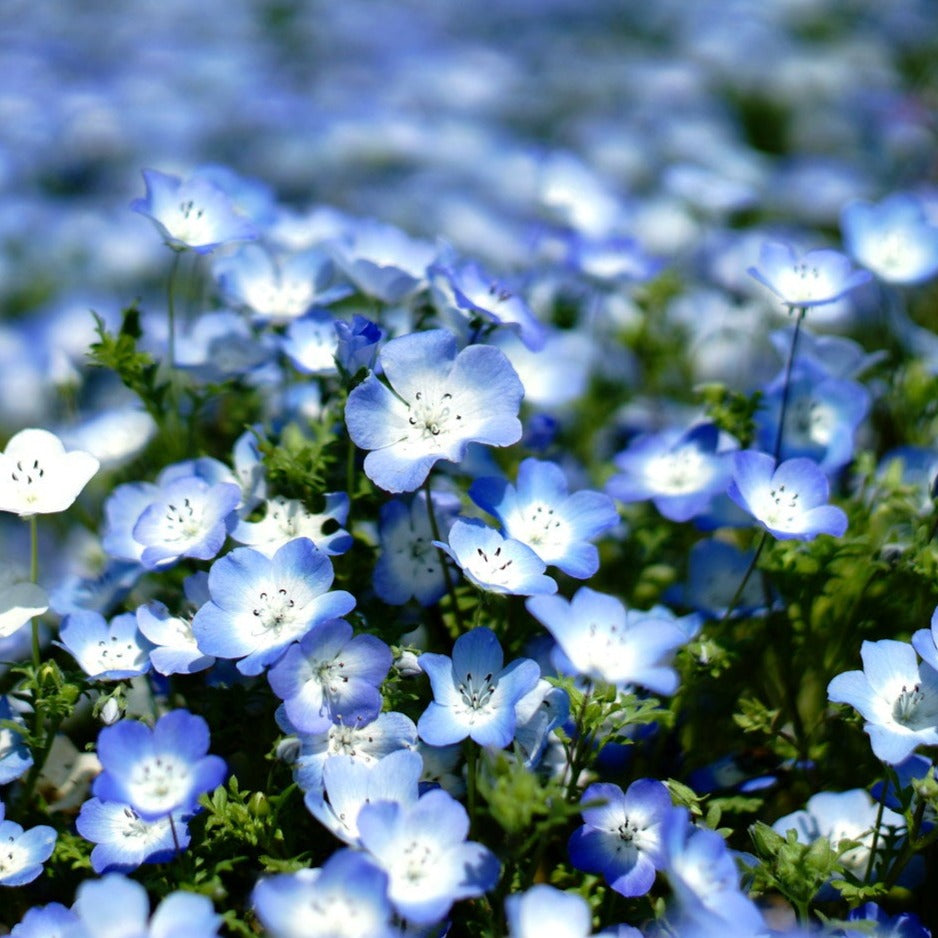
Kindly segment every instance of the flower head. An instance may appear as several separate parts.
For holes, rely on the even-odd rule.
[[[372,374],[353,390],[348,399],[345,416],[350,437],[357,446],[370,451],[364,461],[365,472],[377,485],[391,492],[415,491],[424,481],[433,465],[441,459],[460,462],[470,441],[505,447],[521,439],[522,427],[517,417],[523,392],[521,382],[501,350],[476,344],[457,353],[455,336],[443,329],[403,336],[386,343],[377,358],[388,382],[388,386]]]
[[[752,450],[734,453],[734,474],[727,493],[734,502],[754,516],[770,533],[780,540],[813,540],[819,533],[841,537],[847,529],[847,517],[839,507],[828,505],[829,485],[826,474],[809,458],[795,458],[783,462],[776,468],[775,460],[768,454]]]
[[[93,794],[103,801],[114,801],[129,805],[143,820],[152,821],[178,811],[187,812],[194,810],[199,796],[223,783],[226,770],[225,763],[220,757],[206,754],[209,746],[209,729],[205,720],[184,710],[174,710],[162,716],[152,728],[138,721],[126,719],[101,730],[98,739],[98,754],[103,770],[93,784]]]
[[[535,687],[540,677],[540,668],[532,659],[521,658],[503,668],[503,651],[495,635],[488,628],[480,627],[462,635],[454,642],[452,658],[428,652],[419,657],[418,664],[428,674],[435,697],[418,721],[418,732],[424,741],[435,746],[444,746],[469,737],[482,746],[506,747],[512,740],[516,727],[516,704]]]
[[[851,290],[869,281],[871,277],[868,271],[853,269],[848,258],[842,253],[832,250],[815,250],[799,257],[790,244],[776,242],[767,242],[761,248],[758,267],[750,267],[747,272],[779,297],[789,307],[805,308],[833,302]]]
[[[79,450],[67,452],[58,437],[43,429],[24,429],[10,439],[4,452],[0,454],[0,511],[12,512],[24,517],[38,514],[57,513],[70,507],[83,488],[99,468],[99,461],[89,453]]]
[[[206,178],[197,174],[186,180],[154,170],[143,170],[146,187],[146,197],[132,201],[131,208],[151,219],[169,247],[177,251],[190,250],[203,254],[229,242],[251,240],[258,236],[252,221],[238,213],[230,197]]]
[[[52,827],[41,825],[24,831],[22,826],[12,821],[4,820],[5,806],[0,801],[0,886],[19,886],[30,882],[37,878],[42,871],[42,865],[51,855],[56,842],[56,832]]]

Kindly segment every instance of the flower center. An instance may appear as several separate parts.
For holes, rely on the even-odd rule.
[[[893,717],[899,724],[912,728],[916,722],[919,708],[926,698],[920,688],[920,684],[916,684],[911,687],[903,685],[900,693],[893,706]]]
[[[139,805],[143,804],[157,809],[161,807],[168,813],[184,801],[190,789],[189,772],[188,766],[171,757],[155,756],[137,763],[134,771],[132,785],[135,790],[134,803]]]
[[[295,615],[293,611],[295,607],[295,602],[288,594],[286,589],[280,588],[275,593],[264,591],[259,594],[257,604],[252,611],[253,616],[259,620],[261,631],[252,634],[259,635],[266,631],[272,631],[278,635],[284,626],[293,622]]]
[[[768,497],[764,497],[761,514],[762,519],[767,526],[781,530],[791,530],[797,526],[803,514],[803,510],[799,502],[799,493],[787,491],[786,485],[782,484],[769,490]]]
[[[44,469],[40,464],[38,459],[34,459],[30,465],[27,459],[25,466],[23,460],[17,460],[15,469],[10,473],[14,482],[25,487],[28,491],[22,494],[27,503],[33,503],[39,498],[35,490],[29,490],[39,482],[44,477]]]
[[[202,512],[195,507],[190,498],[186,497],[179,504],[167,503],[164,519],[166,523],[165,539],[170,542],[187,542],[197,537],[202,529]]]
[[[9,836],[5,842],[0,842],[0,875],[19,871],[24,865],[24,851],[22,847],[17,844],[16,840],[13,836]]]
[[[665,495],[682,495],[699,490],[713,474],[698,448],[693,446],[685,446],[649,460],[644,472],[645,477],[651,481],[658,492]]]
[[[464,679],[456,684],[456,688],[467,711],[471,723],[473,717],[488,707],[497,686],[497,679],[493,680],[493,673],[488,673],[478,681],[471,672],[466,672]]]
[[[426,441],[451,432],[453,422],[459,422],[463,417],[452,409],[453,394],[447,391],[437,395],[419,390],[415,395],[415,400],[409,407],[410,413],[408,421],[412,429],[411,438]]]
[[[533,547],[549,545],[558,546],[565,544],[569,539],[565,523],[556,513],[554,508],[542,503],[537,503],[528,507],[522,517],[523,531],[519,531],[520,537],[511,535]]]

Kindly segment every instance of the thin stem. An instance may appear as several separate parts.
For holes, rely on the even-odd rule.
[[[447,591],[450,599],[457,628],[461,634],[464,630],[464,626],[449,565],[449,559],[447,555],[441,548],[437,548],[438,554],[442,568]],[[424,486],[428,516],[432,533],[435,541],[442,542],[439,526],[436,518],[429,478],[429,475]]]
[[[172,837],[176,853],[179,854],[182,852],[172,814],[171,812],[168,816]]]
[[[30,529],[30,581],[34,584],[38,582],[38,516],[34,514],[29,517]],[[38,671],[41,661],[40,635],[39,628],[39,616],[33,616],[31,620],[32,646],[32,656],[34,668]]]
[[[777,463],[781,453],[786,414],[789,400],[791,377],[795,355],[801,324],[806,314],[806,308],[802,306],[798,313],[786,364],[778,424],[773,452],[774,459]]]
[[[173,250],[173,258],[168,278],[167,293],[168,327],[168,368],[171,375],[175,372],[175,285],[182,252]]]
[[[720,620],[721,623],[727,620],[737,605],[750,578],[755,569],[762,551],[767,543],[768,535],[768,531],[763,531],[762,535],[751,560],[736,590]]]
[[[883,785],[877,811],[869,857],[864,877],[864,883],[870,883],[875,861],[876,850],[879,837],[884,809],[884,805],[889,782],[888,776],[884,774]]]
[[[584,691],[579,711],[575,719],[574,729],[577,734],[570,756],[570,777],[567,790],[567,801],[572,803],[576,797],[577,784],[581,769],[579,764],[584,750],[592,742],[592,734],[586,734],[584,730],[585,716],[587,708],[593,689],[593,682],[587,679],[587,685]]]

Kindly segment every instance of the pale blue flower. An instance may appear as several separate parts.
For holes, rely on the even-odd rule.
[[[358,447],[369,451],[364,463],[365,473],[380,487],[393,492],[414,491],[424,482],[432,466],[442,458],[457,463],[463,458],[470,441],[505,447],[519,440],[522,430],[518,413],[524,388],[502,351],[482,345],[470,346],[457,354],[455,336],[444,330],[434,330],[393,339],[382,348],[377,359],[389,384],[385,385],[373,373],[351,392],[346,407],[346,422],[351,439]]]
[[[59,634],[59,644],[67,650],[89,677],[95,680],[121,680],[141,675],[150,670],[151,664],[149,656],[152,644],[139,632],[136,615],[126,612],[115,617],[108,623],[101,614],[93,611],[80,610],[65,616]]]
[[[30,883],[40,875],[44,863],[52,854],[57,838],[55,830],[49,826],[39,825],[25,830],[21,825],[9,820],[5,820],[5,805],[0,801],[0,886],[14,887]]]
[[[480,745],[502,748],[510,744],[515,734],[516,724],[515,707],[522,698],[533,690],[540,677],[540,668],[534,660],[523,658],[515,660],[503,668],[503,651],[494,633],[485,627],[478,627],[460,636],[454,644],[451,657],[428,652],[417,658],[421,669],[428,674],[435,697],[418,720],[418,731],[423,741],[436,746],[445,746],[469,737]]]

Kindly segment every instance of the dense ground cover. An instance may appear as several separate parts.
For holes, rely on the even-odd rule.
[[[101,7],[9,2],[0,13],[0,220],[0,540],[0,932],[21,936],[605,935],[926,934],[938,919],[934,889],[938,660],[936,501],[938,198],[935,182],[936,10],[924,2],[499,3],[489,10],[458,2],[134,4],[134,17]]]

